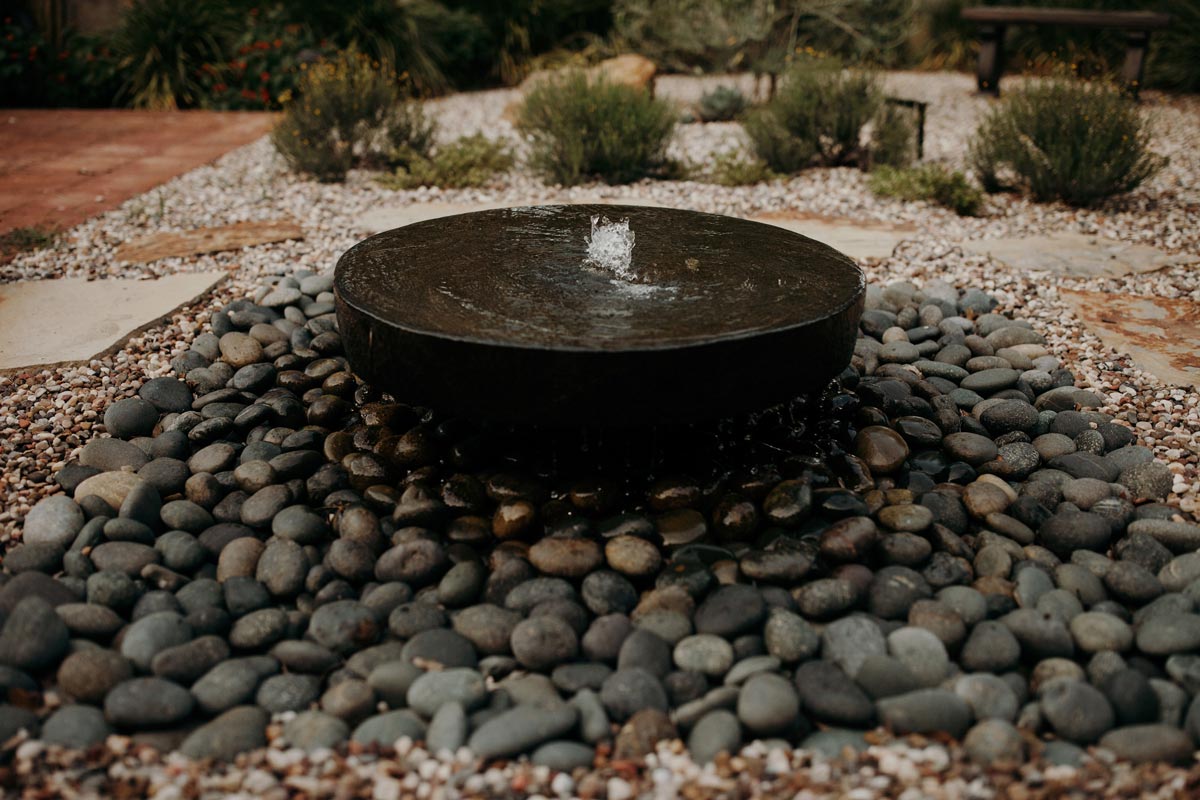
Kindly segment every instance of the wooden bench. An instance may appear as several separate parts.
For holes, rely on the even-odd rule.
[[[1145,57],[1151,31],[1166,28],[1171,20],[1170,14],[1141,11],[1099,11],[1058,8],[1036,8],[1001,6],[964,8],[961,13],[962,19],[979,24],[980,47],[977,71],[977,81],[979,91],[999,95],[999,84],[1004,65],[1003,39],[1008,25],[1055,25],[1082,28],[1110,28],[1124,31],[1126,39],[1126,54],[1120,78],[1135,96],[1141,85]]]

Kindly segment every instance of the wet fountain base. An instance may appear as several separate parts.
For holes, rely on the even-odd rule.
[[[777,227],[718,215],[651,207],[571,205],[498,209],[419,222],[371,237],[352,248],[338,261],[335,284],[339,325],[347,356],[358,374],[405,402],[430,406],[477,419],[544,427],[673,425],[763,409],[823,389],[850,361],[864,298],[863,276],[851,260],[828,246]],[[630,282],[587,264],[587,237],[594,217],[628,220],[637,237]]]

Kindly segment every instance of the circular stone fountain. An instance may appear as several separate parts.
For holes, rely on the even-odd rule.
[[[824,244],[774,226],[724,216],[655,207],[565,204],[490,210],[418,222],[370,237],[343,254],[336,268],[337,316],[346,352],[356,372],[401,400],[483,419],[525,424],[618,426],[679,423],[763,408],[824,388],[851,358],[864,298],[864,278],[851,259]],[[635,238],[631,261],[621,266],[595,254],[596,220],[626,221]]]

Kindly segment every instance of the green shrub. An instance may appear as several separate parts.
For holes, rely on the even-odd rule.
[[[983,207],[984,196],[981,190],[970,182],[964,174],[958,171],[952,171],[939,164],[925,164],[916,167],[904,168],[881,166],[871,172],[869,183],[871,190],[878,195],[912,201],[922,200],[936,203],[950,209],[963,216],[977,216]]]
[[[1071,205],[1090,206],[1114,195],[1131,191],[1160,170],[1166,160],[1150,151],[1150,127],[1133,100],[1114,85],[1057,79],[1039,81],[1009,92],[982,122],[970,145],[969,160],[979,180],[989,192],[1010,186],[1026,190],[1038,201],[1061,200]]]
[[[1189,92],[1200,91],[1200,70],[1198,66],[1200,47],[1200,0],[1171,0],[1166,9],[1172,14],[1172,22],[1167,30],[1155,33],[1152,38],[1146,78],[1148,84]]]
[[[518,127],[530,140],[530,165],[548,179],[564,185],[577,184],[592,176],[613,184],[632,182],[647,176],[661,175],[671,167],[667,157],[667,149],[673,135],[677,113],[670,104],[654,98],[645,90],[612,83],[602,77],[591,80],[583,72],[573,71],[561,77],[549,79],[532,88],[519,111]]]
[[[106,107],[112,105],[122,86],[117,72],[117,61],[105,39],[68,30],[61,31],[58,44],[50,40],[29,21],[5,17],[0,22],[0,107]]]
[[[773,0],[615,0],[612,11],[616,38],[633,51],[644,54],[668,70],[739,71],[773,72],[785,67],[795,52],[810,47],[851,59],[890,64],[896,63],[905,40],[914,0],[812,0],[784,2]]]
[[[896,167],[908,167],[917,160],[917,134],[915,113],[910,109],[886,103],[881,108],[875,119],[871,142],[871,161],[873,165],[886,165]]]
[[[706,178],[710,182],[724,186],[736,186],[749,185],[771,180],[779,177],[765,162],[760,159],[749,156],[737,149],[729,149],[714,154]]]
[[[704,122],[732,121],[742,114],[749,105],[747,98],[738,88],[726,86],[720,86],[712,90],[704,93],[701,97],[697,106],[697,116]]]
[[[299,86],[300,96],[286,106],[284,117],[271,135],[274,143],[292,169],[312,175],[322,181],[340,181],[353,165],[379,157],[380,140],[386,141],[388,123],[396,112],[398,86],[396,74],[375,67],[366,55],[351,50],[328,60],[305,66]]]
[[[613,19],[612,0],[446,0],[446,4],[477,15],[491,34],[489,44],[494,49],[489,54],[489,74],[507,84],[518,84],[532,68],[536,56],[565,48],[569,50],[593,47],[606,40]]]
[[[461,188],[481,186],[491,181],[495,175],[510,170],[515,160],[511,150],[499,142],[490,139],[481,133],[462,137],[450,144],[436,147],[430,156],[412,152],[393,174],[379,178],[380,183],[394,189],[410,189],[422,186],[436,186],[444,188]]]
[[[222,61],[232,35],[237,18],[228,5],[218,0],[136,0],[125,12],[113,41],[113,48],[125,78],[121,98],[135,107],[158,109],[186,108],[200,106],[205,90],[202,65]]]
[[[322,38],[331,40],[341,48],[362,52],[385,69],[406,75],[423,91],[436,92],[444,90],[448,84],[442,69],[443,56],[429,28],[431,22],[447,12],[440,3],[429,0],[353,0],[293,0],[286,5],[289,15]]]
[[[698,70],[724,72],[746,67],[784,24],[785,12],[769,3],[740,0],[616,0],[613,12],[615,33],[633,51],[644,54],[666,69],[680,71]]]
[[[422,32],[431,42],[438,59],[439,66],[447,82],[456,89],[474,88],[495,84],[492,78],[499,56],[497,39],[480,14],[461,8],[448,8],[422,18]]]
[[[746,117],[745,128],[758,156],[777,172],[792,173],[813,165],[836,166],[865,163],[865,151],[861,144],[862,129],[877,113],[882,103],[882,94],[874,74],[842,70],[834,63],[816,62],[789,71],[771,101]]]
[[[248,9],[242,30],[226,58],[220,62],[208,63],[202,67],[205,92],[203,103],[206,107],[225,110],[278,110],[295,95],[301,74],[300,65],[302,60],[311,61],[318,55],[330,55],[335,49],[320,41],[310,28],[293,20],[289,9],[280,4]]]

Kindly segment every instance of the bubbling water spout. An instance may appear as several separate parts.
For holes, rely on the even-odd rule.
[[[612,273],[619,278],[626,281],[634,281],[637,277],[632,268],[632,251],[635,244],[635,234],[630,228],[628,219],[623,219],[617,222],[610,222],[607,218],[599,216],[591,216],[591,233],[587,240],[587,260],[591,264]]]

